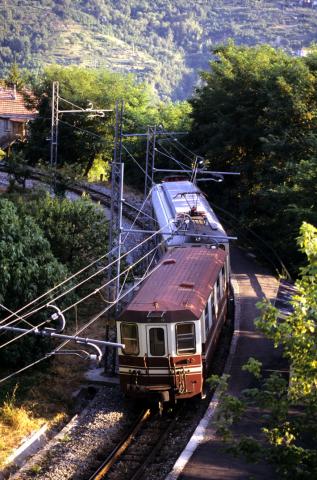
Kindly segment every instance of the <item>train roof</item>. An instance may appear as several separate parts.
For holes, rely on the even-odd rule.
[[[152,191],[152,204],[159,226],[166,234],[163,236],[168,246],[176,246],[185,243],[205,243],[210,244],[213,240],[224,243],[228,243],[226,233],[212,208],[210,206],[204,195],[197,186],[188,180],[176,180],[174,181],[168,181],[161,184],[155,185]],[[180,227],[181,219],[185,228]]]
[[[150,276],[144,281],[136,295],[121,315],[119,320],[127,322],[164,322],[191,321],[200,318],[205,307],[207,301],[226,258],[227,254],[222,248],[211,248],[205,245],[199,245],[191,247],[177,247],[171,250],[166,254]]]

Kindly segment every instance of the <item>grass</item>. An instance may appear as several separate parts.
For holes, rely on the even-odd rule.
[[[7,459],[15,448],[19,446],[25,437],[37,430],[46,422],[50,428],[60,429],[70,417],[74,403],[73,394],[79,388],[83,381],[83,377],[88,365],[86,361],[74,356],[55,356],[48,364],[43,363],[40,368],[30,370],[18,379],[19,384],[3,385],[0,402],[0,469],[4,467]],[[98,338],[104,338],[104,324],[101,322],[84,333],[88,336]],[[0,370],[0,378],[4,372]]]
[[[75,357],[65,356],[54,358],[50,365],[42,370],[31,370],[21,378],[19,378],[20,383],[7,388],[7,393],[0,407],[0,468],[4,466],[7,459],[14,449],[18,447],[25,437],[36,431],[46,422],[51,428],[62,426],[69,417],[73,403],[73,393],[81,384],[87,364]]]
[[[15,386],[10,396],[8,395],[2,406],[0,408],[0,464],[2,467],[7,457],[10,453],[23,438],[39,428],[43,423],[43,419],[34,417],[31,411],[23,406],[18,406],[16,398],[17,386]]]

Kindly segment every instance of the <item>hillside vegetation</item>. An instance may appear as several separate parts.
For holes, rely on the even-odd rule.
[[[210,0],[206,1],[184,0],[149,2],[145,0],[40,0],[36,1],[22,0],[0,1],[0,20],[3,27],[0,32],[0,69],[2,76],[15,59],[19,65],[38,71],[46,63],[56,63],[64,65],[73,64],[91,67],[103,67],[122,72],[134,72],[139,79],[145,80],[157,90],[162,98],[183,99],[189,96],[197,79],[197,70],[207,68],[211,48],[232,38],[238,44],[254,45],[260,43],[267,43],[284,49],[289,53],[294,53],[317,39],[317,9],[301,7],[301,1],[251,0]]]

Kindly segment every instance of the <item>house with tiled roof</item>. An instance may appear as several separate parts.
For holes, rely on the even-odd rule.
[[[23,140],[26,136],[28,122],[34,119],[37,114],[36,110],[29,110],[26,106],[24,97],[22,93],[17,91],[15,87],[9,88],[10,87],[0,87],[0,148],[4,149],[6,148],[17,139]]]

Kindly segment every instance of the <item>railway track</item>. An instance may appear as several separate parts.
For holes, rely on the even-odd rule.
[[[105,459],[95,472],[90,476],[89,480],[101,480],[105,478],[112,480],[145,480],[147,467],[155,458],[159,456],[161,449],[169,436],[173,432],[181,414],[182,408],[175,410],[172,415],[164,415],[163,417],[149,409],[143,410],[139,417],[129,430]]]
[[[111,192],[102,191],[97,187],[85,182],[75,181],[67,186],[66,191],[72,192],[81,196],[84,192],[89,193],[92,200],[99,202],[110,209],[111,203]],[[122,205],[123,209],[123,216],[131,221],[135,221],[136,225],[143,227],[145,226],[145,217],[150,221],[153,218],[148,213],[142,212],[139,219],[135,220],[138,212],[139,214],[139,209],[128,201],[124,200]],[[31,173],[28,178],[49,185],[51,181],[50,174],[31,168]],[[0,171],[8,174],[8,167],[2,162],[0,165]]]

